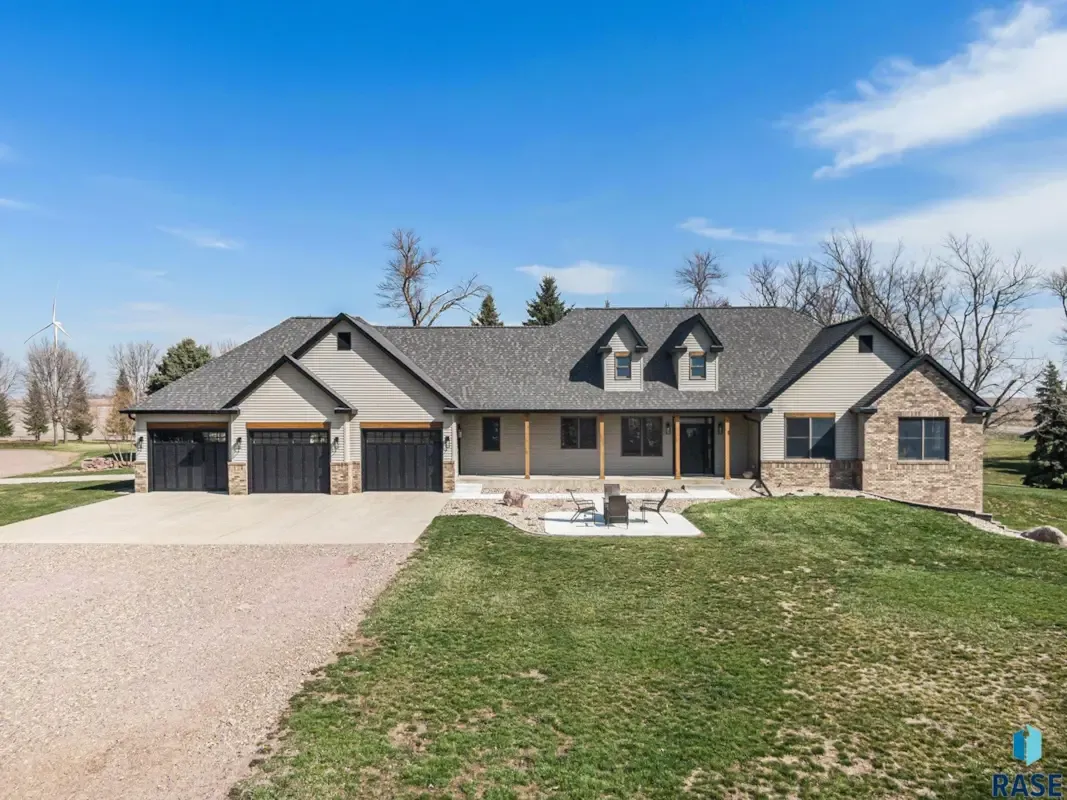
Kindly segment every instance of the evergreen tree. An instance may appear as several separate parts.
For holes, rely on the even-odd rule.
[[[9,406],[8,399],[6,394],[0,393],[0,437],[11,437],[14,432],[12,419]]]
[[[39,441],[42,434],[49,430],[49,413],[43,389],[38,381],[31,379],[27,388],[27,393],[24,401],[22,422],[27,433],[34,436],[35,440]]]
[[[134,401],[133,389],[129,381],[125,367],[120,366],[109,412],[105,427],[105,432],[110,435],[125,440],[131,437],[134,427],[134,421],[121,411],[132,406]]]
[[[501,327],[503,324],[499,317],[492,294],[488,292],[483,299],[477,316],[471,319],[471,326],[490,327]]]
[[[543,277],[534,299],[527,303],[528,320],[522,324],[529,326],[542,326],[554,324],[562,319],[568,310],[559,296],[556,281],[551,275]]]
[[[209,347],[199,345],[191,338],[187,338],[168,348],[156,370],[149,378],[148,387],[149,393],[157,391],[165,386],[198,369],[212,359],[212,355]]]
[[[1035,426],[1031,435],[1036,442],[1030,456],[1029,471],[1023,481],[1028,485],[1049,488],[1067,488],[1067,395],[1057,369],[1051,361],[1045,369],[1041,383],[1037,390],[1037,403],[1035,417]]]
[[[80,371],[75,377],[71,389],[71,393],[64,422],[64,428],[77,436],[80,441],[94,430],[94,421],[88,397],[88,389],[84,375]]]

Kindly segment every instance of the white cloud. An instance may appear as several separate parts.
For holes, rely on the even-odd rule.
[[[739,231],[728,227],[715,227],[704,217],[691,217],[679,224],[679,228],[710,239],[782,245],[794,245],[798,243],[796,237],[792,234],[779,232],[769,229],[760,229],[750,232]]]
[[[243,249],[244,245],[240,240],[222,237],[217,231],[195,228],[180,228],[164,226],[157,226],[160,231],[184,240],[197,247],[210,249],[231,250],[238,250]]]
[[[1005,256],[1019,248],[1027,260],[1036,263],[1044,270],[1067,265],[1067,227],[1064,223],[1063,209],[1067,208],[1067,171],[1047,173],[1019,183],[1010,183],[984,193],[943,200],[884,219],[857,224],[859,230],[877,242],[890,243],[901,241],[910,249],[937,250],[950,232],[957,235],[969,234],[988,241]]]
[[[561,268],[539,265],[520,266],[516,270],[540,279],[547,275],[554,276],[561,291],[577,294],[602,295],[615,291],[624,271],[621,267],[604,265],[588,261],[580,261],[571,266]]]
[[[834,164],[818,169],[816,177],[842,174],[853,168],[879,163],[912,150],[972,139],[1012,121],[1067,111],[1067,27],[1059,25],[1052,6],[1023,3],[1009,16],[998,21],[989,11],[978,16],[979,37],[946,62],[922,67],[906,59],[893,59],[883,64],[870,81],[857,81],[858,99],[847,102],[828,101],[809,109],[797,126],[816,146],[834,151]]]

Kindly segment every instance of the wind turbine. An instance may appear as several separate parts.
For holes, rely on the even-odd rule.
[[[56,299],[54,295],[53,301],[51,322],[30,336],[25,340],[25,344],[41,333],[51,328],[53,329],[54,349],[58,349],[58,335],[60,331],[69,338],[72,338],[63,326],[61,322],[56,319]]]

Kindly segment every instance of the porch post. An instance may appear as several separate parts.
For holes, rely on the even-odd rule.
[[[728,415],[724,417],[724,480],[731,480],[730,463],[730,443],[731,421]]]
[[[530,476],[530,412],[525,412],[523,416],[524,430],[524,478],[529,480]]]
[[[600,480],[605,480],[605,417],[601,413],[598,417],[598,434],[599,456],[599,476]]]
[[[674,479],[677,480],[681,478],[680,465],[680,427],[679,423],[680,417],[676,414],[673,418],[673,453]]]

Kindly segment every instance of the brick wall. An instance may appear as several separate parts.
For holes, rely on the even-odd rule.
[[[442,489],[444,493],[451,493],[455,491],[455,463],[450,461],[443,463]]]
[[[243,462],[228,462],[228,493],[232,495],[245,495],[248,493],[247,482],[247,463]]]
[[[860,416],[864,458],[862,488],[875,494],[916,502],[978,511],[982,510],[984,436],[981,416],[969,413],[974,403],[933,368],[925,364],[912,372],[878,400],[876,413]],[[949,421],[949,461],[902,461],[898,459],[898,420],[902,417],[947,417]]]
[[[855,489],[859,486],[862,462],[850,459],[826,460],[812,459],[764,460],[760,466],[760,476],[761,480],[775,487],[795,487]]]
[[[334,495],[346,495],[350,493],[351,489],[351,464],[347,462],[331,462],[330,467],[330,493]]]

